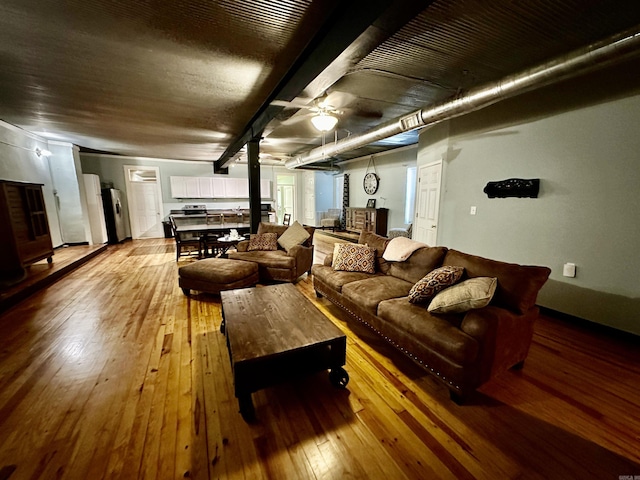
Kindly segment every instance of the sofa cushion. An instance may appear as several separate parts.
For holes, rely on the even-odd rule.
[[[376,250],[376,271],[380,271],[385,274],[388,273],[390,265],[383,257],[384,252],[390,240],[390,239],[371,232],[361,231],[359,238],[358,243],[368,245]]]
[[[415,284],[410,290],[408,297],[409,303],[427,303],[440,291],[456,283],[462,276],[464,272],[464,268],[455,266],[442,266],[431,271]]]
[[[294,223],[287,228],[277,240],[277,243],[288,252],[291,248],[297,245],[301,245],[311,236],[298,221],[294,221]]]
[[[477,277],[465,280],[457,284],[444,289],[435,296],[429,305],[428,311],[434,313],[461,313],[473,309],[486,307],[489,304],[494,294],[497,284],[497,279],[490,277]]]
[[[277,250],[273,251],[229,252],[228,259],[236,259],[255,262],[264,267],[291,269],[295,267],[296,258],[288,255],[284,250]]]
[[[429,313],[423,306],[410,304],[405,297],[381,301],[378,307],[378,316],[393,325],[408,336],[426,346],[441,356],[460,365],[470,365],[477,359],[479,351],[479,345],[477,340],[463,332],[459,327],[461,320],[461,315],[444,315],[436,316]]]
[[[342,294],[347,298],[372,314],[376,315],[378,304],[383,300],[398,297],[406,297],[412,286],[409,282],[387,275],[381,275],[375,277],[357,281],[346,284],[342,287]]]
[[[380,273],[373,274],[360,272],[335,271],[331,266],[316,264],[312,265],[312,272],[314,279],[318,278],[337,292],[341,292],[343,286],[349,283],[370,278],[373,276],[380,276]]]
[[[336,243],[334,249],[334,254],[332,266],[334,270],[341,271],[356,272],[375,273],[375,249],[364,245],[348,243]]]
[[[405,262],[389,262],[389,274],[414,284],[435,268],[443,265],[442,261],[447,251],[446,247],[426,247],[416,250]]]
[[[524,313],[534,306],[538,292],[546,281],[551,271],[548,267],[525,266],[497,261],[463,253],[455,250],[449,250],[443,262],[447,265],[457,265],[465,268],[466,275],[470,278],[481,276],[488,276],[497,278],[497,288],[492,302],[518,312]]]
[[[257,234],[251,234],[247,251],[268,251],[277,250],[278,245],[277,242],[277,235],[274,231],[269,233]]]

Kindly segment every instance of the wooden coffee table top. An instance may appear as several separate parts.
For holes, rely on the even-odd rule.
[[[326,317],[293,285],[288,283],[269,286],[220,292],[221,297],[230,352],[233,364],[271,357],[284,353],[302,349],[324,343],[329,343],[346,335]]]

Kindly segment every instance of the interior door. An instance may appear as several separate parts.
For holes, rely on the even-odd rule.
[[[159,169],[155,167],[124,166],[128,199],[132,238],[159,238],[165,236],[162,224],[162,198],[159,179]]]
[[[416,210],[416,220],[414,226],[414,239],[432,246],[437,245],[437,238],[439,207],[440,193],[442,177],[442,161],[440,161],[420,167],[418,178],[418,190]]]
[[[282,223],[284,214],[289,213],[292,218],[296,218],[295,211],[295,197],[296,199],[295,190],[295,175],[282,175],[278,174],[276,180],[276,201],[277,223]]]
[[[315,172],[311,171],[304,171],[303,176],[304,187],[303,196],[303,204],[304,224],[309,225],[316,225],[316,210],[315,187]]]

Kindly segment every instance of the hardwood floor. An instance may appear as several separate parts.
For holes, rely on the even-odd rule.
[[[114,247],[0,315],[0,479],[215,478],[332,479],[336,478],[483,479],[618,479],[620,475],[640,475],[640,349],[634,340],[609,337],[545,316],[537,323],[533,346],[523,371],[510,372],[483,387],[469,405],[459,406],[450,401],[446,389],[363,327],[350,322],[340,310],[324,299],[316,299],[310,279],[299,281],[296,287],[348,335],[346,368],[351,378],[346,390],[333,389],[325,373],[254,393],[257,424],[243,422],[234,395],[225,337],[218,331],[221,319],[219,298],[207,294],[185,297],[177,285],[177,267],[196,260],[176,260],[173,240],[130,241]]]

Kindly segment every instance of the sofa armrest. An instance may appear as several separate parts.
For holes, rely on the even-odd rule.
[[[241,241],[237,244],[236,249],[239,252],[244,252],[248,251],[249,242],[248,240],[244,240],[242,241]]]
[[[517,314],[509,310],[494,306],[488,306],[481,309],[472,310],[466,313],[460,326],[461,330],[477,340],[481,346],[481,354],[483,365],[483,371],[490,376],[498,372],[506,370],[523,361],[527,356],[533,335],[533,324],[538,315],[538,308],[534,307],[524,314]]]
[[[305,271],[310,272],[313,262],[314,250],[314,246],[307,247],[302,245],[297,245],[288,250],[288,255],[296,258],[296,273],[301,276]]]

